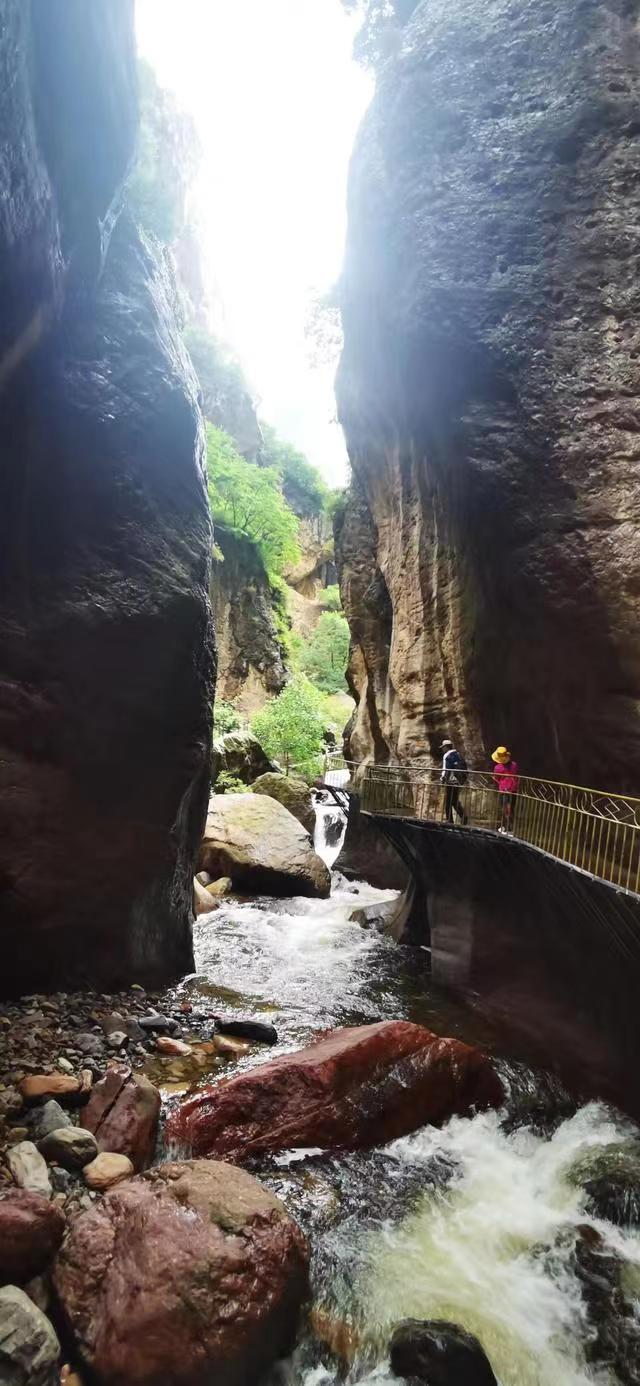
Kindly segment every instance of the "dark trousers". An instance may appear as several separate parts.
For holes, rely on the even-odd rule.
[[[508,831],[511,831],[512,825],[515,802],[515,795],[512,793],[499,793],[499,827],[503,828]]]
[[[448,822],[453,823],[454,819],[454,809],[463,824],[467,824],[467,818],[463,808],[460,802],[460,791],[459,787],[452,785],[445,785],[445,815]]]

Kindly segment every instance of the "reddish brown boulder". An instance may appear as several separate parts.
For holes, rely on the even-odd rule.
[[[299,1309],[308,1291],[308,1249],[304,1236],[279,1200],[241,1169],[209,1160],[160,1166],[119,1186],[73,1223],[56,1266],[54,1281],[58,1299],[81,1361],[96,1386],[206,1386],[252,1386],[273,1360],[291,1347]]]
[[[309,1046],[201,1091],[183,1104],[168,1123],[167,1135],[199,1155],[210,1154],[236,1161],[254,1153],[310,1146],[356,1149],[381,1144],[428,1124],[437,1124],[455,1114],[466,1115],[474,1109],[500,1105],[505,1093],[489,1059],[482,1052],[454,1039],[440,1038],[424,1028],[407,1022],[383,1022],[361,1027],[339,1029]]]
[[[41,1273],[48,1265],[61,1243],[65,1227],[65,1216],[58,1207],[42,1195],[24,1190],[11,1190],[0,1202],[0,1284],[23,1284]]]
[[[81,1125],[95,1135],[99,1150],[126,1155],[130,1158],[136,1171],[141,1171],[150,1163],[155,1149],[161,1102],[160,1093],[144,1076],[132,1074],[131,1070],[119,1067],[109,1069],[104,1078],[95,1085],[88,1103],[81,1115]]]

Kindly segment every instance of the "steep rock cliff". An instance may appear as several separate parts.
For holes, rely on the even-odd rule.
[[[217,695],[222,699],[234,702],[241,712],[248,714],[262,706],[268,697],[281,691],[286,681],[284,654],[277,630],[274,605],[278,597],[274,593],[256,547],[248,539],[216,526],[215,540],[222,556],[213,566],[211,594],[218,649]]]
[[[427,756],[446,731],[460,737],[471,760],[482,765],[492,744],[507,741],[529,771],[623,788],[640,781],[640,642],[637,625],[640,574],[638,461],[640,457],[640,177],[638,166],[640,87],[637,5],[626,0],[422,0],[403,30],[401,47],[383,68],[353,159],[343,305],[345,345],[338,383],[339,410],[353,465],[356,486],[337,539],[343,598],[354,636],[352,678],[360,697],[351,748],[379,759]]]
[[[213,647],[208,599],[210,527],[202,464],[203,438],[196,383],[173,319],[173,288],[164,262],[119,212],[119,192],[133,151],[136,127],[133,7],[129,0],[0,0],[0,118],[6,142],[0,173],[0,912],[3,932],[2,988],[161,978],[189,965],[193,862],[206,810]]]

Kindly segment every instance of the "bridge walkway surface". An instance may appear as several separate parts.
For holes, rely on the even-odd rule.
[[[466,823],[456,816],[453,822],[447,818],[447,797],[438,771],[412,764],[383,766],[348,761],[338,754],[326,758],[324,785],[338,795],[356,796],[362,812],[375,817],[448,827],[458,833],[504,835],[592,877],[612,885],[622,892],[640,897],[640,798],[527,776],[519,776],[519,788],[507,807],[490,773],[470,770],[465,773],[465,782],[458,794]]]

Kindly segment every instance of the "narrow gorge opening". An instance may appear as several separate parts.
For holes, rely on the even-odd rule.
[[[0,208],[0,1128],[0,1381],[26,1386],[640,1386],[640,1020],[640,831],[637,627],[638,248],[637,108],[640,86],[637,14],[622,0],[105,0],[0,0]]]

